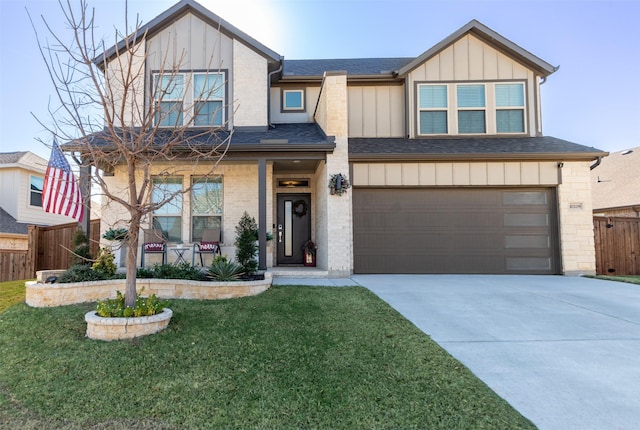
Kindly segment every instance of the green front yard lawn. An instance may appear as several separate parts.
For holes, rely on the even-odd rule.
[[[108,343],[86,339],[83,315],[94,306],[90,304],[38,309],[21,304],[13,305],[0,314],[0,428],[66,429],[103,428],[205,429],[214,428],[273,429],[311,428],[336,429],[412,429],[530,429],[535,427],[423,333],[365,288],[299,287],[275,287],[256,297],[216,301],[170,300],[174,316],[168,328],[159,334],[133,340]]]
[[[640,276],[611,276],[599,275],[595,277],[597,279],[610,280],[614,281],[631,283],[636,284],[640,284]]]

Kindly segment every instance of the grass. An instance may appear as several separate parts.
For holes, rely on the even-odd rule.
[[[19,281],[14,281],[4,282],[0,283],[0,313],[1,313],[8,308],[13,305],[25,301],[25,283],[24,279]]]
[[[615,276],[599,275],[594,277],[597,279],[609,280],[614,281],[623,282],[635,284],[640,284],[640,276],[630,276],[632,275],[626,276]]]
[[[0,428],[43,429],[117,429],[121,428],[188,429],[229,428],[258,429],[322,428],[339,429],[363,428],[370,429],[532,429],[533,425],[419,330],[365,288],[346,288],[281,286],[254,297],[216,301],[171,300],[174,316],[168,328],[159,334],[133,340],[108,343],[86,339],[83,314],[93,307],[89,304],[40,309],[18,304],[0,313]]]

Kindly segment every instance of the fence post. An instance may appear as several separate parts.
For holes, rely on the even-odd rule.
[[[38,226],[32,225],[28,225],[28,243],[26,256],[25,263],[25,274],[30,278],[34,278],[36,274],[37,261],[38,255],[38,236],[39,230]]]

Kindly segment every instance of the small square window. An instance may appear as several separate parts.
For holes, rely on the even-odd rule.
[[[304,90],[282,90],[282,103],[283,111],[304,111]]]

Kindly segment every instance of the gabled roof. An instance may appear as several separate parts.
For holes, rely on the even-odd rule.
[[[555,72],[558,68],[553,66],[507,39],[478,21],[474,19],[428,50],[423,53],[412,61],[398,69],[398,74],[403,76],[444,49],[468,33],[471,33],[480,39],[492,45],[538,73],[542,76],[545,77]]]
[[[18,152],[0,153],[0,168],[15,168],[17,167],[33,171],[44,172],[48,163],[45,159],[29,151],[16,151]]]
[[[593,209],[607,209],[622,208],[634,206],[640,206],[640,146],[629,150],[612,153],[607,157],[602,160],[600,164],[591,171],[592,179],[592,187]]]
[[[281,62],[282,56],[270,49],[198,3],[193,0],[180,0],[179,2],[140,28],[136,33],[132,35],[134,41],[147,35],[147,38],[156,34],[162,30],[167,26],[188,13],[192,13],[211,25],[217,28],[219,27],[221,32],[244,43],[252,49],[272,62]],[[118,51],[123,49],[126,44],[124,39],[117,44],[108,49],[93,60],[94,63],[101,67],[105,58],[109,61]]]
[[[433,160],[502,160],[514,159],[523,160],[593,160],[608,154],[595,148],[585,146],[549,136],[539,137],[487,137],[411,139],[407,138],[349,138],[349,161],[404,160],[410,161]]]
[[[20,151],[18,152],[0,153],[0,164],[14,164],[19,162],[27,152],[28,151]]]

